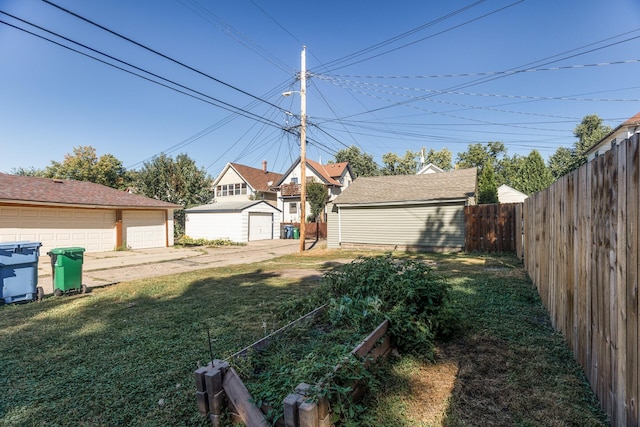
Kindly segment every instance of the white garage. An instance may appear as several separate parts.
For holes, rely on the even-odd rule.
[[[122,219],[123,225],[124,244],[128,247],[134,249],[161,247],[166,246],[166,211],[148,210],[142,210],[138,211],[123,211],[123,215]]]
[[[226,239],[236,242],[245,242],[259,240],[266,240],[279,237],[280,219],[280,210],[265,201],[240,200],[240,201],[217,202],[192,208],[186,210],[185,234],[191,238],[212,240],[221,239]]]
[[[0,206],[0,241],[38,241],[43,242],[43,249],[48,250],[54,247],[62,247],[77,246],[85,248],[89,252],[114,250],[116,234],[115,230],[116,216],[114,210],[93,210],[73,208],[59,208]]]
[[[173,246],[173,210],[181,206],[88,182],[40,178],[0,174],[0,242],[26,241],[37,241],[42,243],[41,254],[57,247],[83,247],[88,252],[110,251],[125,245],[132,249]]]

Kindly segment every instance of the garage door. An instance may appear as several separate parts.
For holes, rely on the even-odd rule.
[[[134,249],[161,247],[165,247],[166,243],[165,230],[166,230],[165,221],[165,211],[123,211],[123,236],[124,242],[129,248]]]
[[[26,240],[42,242],[41,254],[46,254],[46,252],[56,247],[83,247],[88,252],[111,251],[115,246],[115,210],[60,208],[12,207],[0,206],[0,241],[6,242]]]
[[[249,213],[249,241],[262,240],[273,239],[273,217],[271,213]]]

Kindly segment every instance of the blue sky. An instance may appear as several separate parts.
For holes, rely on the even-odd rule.
[[[546,160],[558,147],[569,147],[574,141],[573,130],[585,115],[597,113],[612,128],[640,111],[640,4],[637,0],[558,0],[350,1],[299,2],[251,0],[219,1],[193,0],[50,0],[58,5],[192,68],[185,68],[92,25],[41,0],[0,0],[1,21],[27,30],[151,79],[175,88],[191,96],[143,79],[4,24],[0,25],[0,173],[20,167],[43,168],[78,146],[93,145],[99,155],[112,154],[133,170],[162,151],[172,156],[185,152],[215,177],[229,160],[258,168],[267,159],[270,170],[283,172],[299,154],[299,140],[280,128],[294,126],[300,107],[300,96],[282,97],[284,91],[300,89],[296,79],[302,46],[307,45],[309,138],[308,157],[325,163],[338,150],[355,144],[380,162],[383,153],[446,147],[456,155],[472,143],[503,141],[511,154],[526,154],[537,148]],[[15,19],[34,24],[124,62],[127,66]],[[211,104],[218,102],[243,111],[244,117]]]

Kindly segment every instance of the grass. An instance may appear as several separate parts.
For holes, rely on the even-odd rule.
[[[277,317],[280,300],[302,296],[318,285],[317,278],[304,279],[301,270],[325,270],[355,257],[355,252],[317,250],[253,265],[229,267],[124,283],[94,290],[89,294],[47,299],[40,303],[0,307],[0,426],[33,425],[74,425],[97,426],[126,425],[162,426],[173,425],[197,426],[209,424],[197,412],[192,371],[208,362],[207,329],[211,332],[214,357],[223,358],[282,325]],[[406,355],[378,368],[387,379],[382,388],[364,401],[379,426],[425,425],[469,426],[484,425],[558,426],[562,425],[601,426],[607,422],[575,361],[561,338],[552,328],[536,293],[517,260],[511,257],[482,257],[467,255],[419,255],[451,279],[454,310],[461,312],[463,328],[451,341],[439,344],[436,364],[427,364]]]

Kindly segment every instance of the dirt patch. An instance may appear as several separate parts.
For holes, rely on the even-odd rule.
[[[319,281],[323,278],[324,274],[316,270],[304,269],[285,269],[283,270],[279,270],[275,273],[280,277],[294,279],[315,280]]]
[[[477,425],[478,420],[491,420],[491,426],[512,426],[515,422],[509,410],[514,393],[508,382],[508,365],[510,357],[510,350],[506,342],[496,338],[484,335],[476,335],[443,346],[442,350],[447,360],[455,361],[459,368],[448,411],[448,418],[443,425]]]
[[[418,425],[442,425],[447,411],[449,400],[452,394],[459,368],[455,360],[445,359],[431,365],[424,365],[417,369],[410,379],[410,395],[407,401],[407,420]]]

